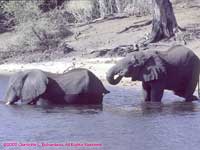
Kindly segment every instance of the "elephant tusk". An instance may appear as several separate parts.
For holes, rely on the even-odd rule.
[[[7,102],[6,105],[11,105],[11,102]]]

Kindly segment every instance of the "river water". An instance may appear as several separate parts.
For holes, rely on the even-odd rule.
[[[141,101],[141,90],[130,87],[123,88],[116,86],[106,86],[112,92],[105,96],[103,106],[86,106],[82,107],[74,106],[63,107],[59,106],[51,107],[29,106],[5,106],[1,100],[0,107],[0,149],[22,149],[26,150],[33,149],[41,149],[45,150],[49,149],[88,150],[171,150],[199,150],[200,146],[200,103],[198,102],[189,103],[183,102],[181,98],[175,96],[170,92],[165,92],[162,104],[146,104]],[[8,77],[2,76],[0,78],[0,98],[2,99],[7,85]],[[8,144],[12,142],[12,146]]]

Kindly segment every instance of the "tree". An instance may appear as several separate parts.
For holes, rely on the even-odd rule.
[[[150,41],[148,42],[156,42],[164,38],[169,38],[175,35],[175,31],[178,29],[178,25],[175,17],[172,5],[170,1],[171,0],[152,0],[153,10],[152,30],[150,37]]]

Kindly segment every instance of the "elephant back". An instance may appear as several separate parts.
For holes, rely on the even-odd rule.
[[[93,94],[100,93],[108,93],[108,92],[105,88],[100,80],[90,71],[86,69],[81,68],[77,68],[69,71],[61,75],[59,75],[59,77],[54,78],[61,87],[65,93],[70,94],[93,93]]]
[[[172,47],[166,52],[168,54],[164,56],[164,59],[170,64],[174,66],[183,66],[190,67],[192,64],[192,66],[199,65],[200,63],[200,61],[197,55],[190,49],[181,45],[177,45]]]

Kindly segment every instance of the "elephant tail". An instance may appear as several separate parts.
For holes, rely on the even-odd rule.
[[[107,94],[111,92],[109,91],[108,91],[105,87],[104,90],[104,94]]]

